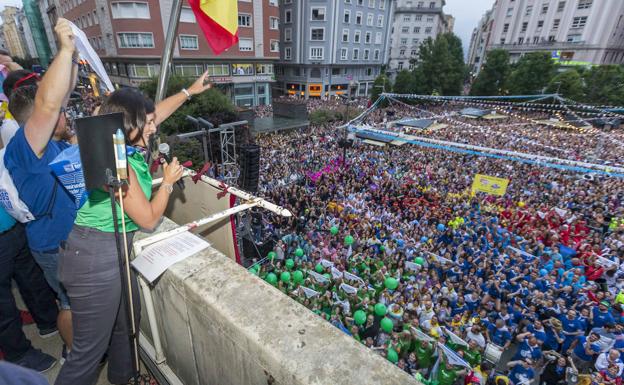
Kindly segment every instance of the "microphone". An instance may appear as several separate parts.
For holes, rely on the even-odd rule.
[[[158,147],[159,154],[164,158],[167,163],[171,163],[170,150],[170,146],[166,143],[160,143]],[[185,186],[183,179],[181,179],[176,182],[176,185],[181,189],[179,190],[184,190]]]

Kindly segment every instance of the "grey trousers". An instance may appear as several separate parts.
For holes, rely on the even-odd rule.
[[[55,385],[91,385],[96,383],[99,370],[99,364],[104,355],[108,352],[108,381],[114,384],[120,384],[128,382],[133,374],[132,369],[131,347],[128,332],[127,312],[124,303],[121,299],[122,289],[117,252],[114,233],[105,233],[92,228],[75,225],[70,234],[65,248],[61,250],[59,265],[59,277],[67,291],[72,306],[73,346],[56,380]],[[139,324],[140,306],[136,277],[133,272],[132,279],[136,328]],[[132,234],[128,234],[129,248],[132,243]]]

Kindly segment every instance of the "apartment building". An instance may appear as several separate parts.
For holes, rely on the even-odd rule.
[[[492,10],[488,10],[480,20],[478,26],[473,31],[471,38],[468,54],[467,61],[471,66],[471,74],[475,74],[479,72],[484,61],[485,61],[486,49],[489,43],[493,25]]]
[[[20,26],[18,19],[20,11],[17,7],[10,6],[6,6],[0,14],[2,21],[2,32],[7,49],[13,57],[24,58],[28,57],[29,54],[23,33],[23,29]]]

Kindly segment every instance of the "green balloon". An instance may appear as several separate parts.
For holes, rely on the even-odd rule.
[[[259,273],[258,270],[254,269],[251,269],[249,270],[251,274],[258,276]]]
[[[416,257],[414,261],[416,264],[421,266],[424,265],[424,259],[421,257]]]
[[[394,290],[398,287],[399,283],[398,280],[392,277],[389,277],[385,279],[384,284],[386,288],[390,290]]]
[[[315,271],[320,274],[321,273],[324,271],[324,268],[322,264],[318,263],[315,267]]]
[[[367,317],[365,312],[361,310],[358,310],[354,312],[354,321],[356,325],[361,325],[365,323]]]
[[[385,251],[385,248],[382,244],[379,248],[379,249],[381,252]]]
[[[276,256],[276,253],[273,251],[272,251],[268,253],[267,256],[270,261],[273,261]]]
[[[394,364],[396,364],[397,363],[399,359],[398,354],[394,349],[389,349],[387,353],[387,359]]]
[[[271,273],[267,274],[266,278],[265,278],[267,282],[273,285],[275,285],[277,282],[277,277],[274,273]]]
[[[381,320],[380,326],[381,324],[381,329],[387,333],[391,333],[393,328],[393,324],[391,320],[389,318],[385,317]]]
[[[290,273],[288,272],[282,272],[280,276],[281,281],[285,283],[288,283],[290,281],[291,277]]]
[[[387,311],[387,309],[385,305],[380,303],[377,303],[374,307],[374,311],[377,316],[382,316],[386,315]]]
[[[295,251],[295,256],[300,257],[301,257],[305,254],[304,253],[303,249],[299,248],[298,247]]]
[[[287,259],[285,263],[285,265],[288,269],[292,269],[294,267],[295,263],[293,259]]]
[[[338,227],[336,226],[332,226],[330,229],[330,231],[332,235],[336,235],[339,231]]]
[[[346,235],[344,239],[344,244],[348,246],[352,245],[354,243],[354,239],[353,236],[349,235]]]
[[[332,277],[329,273],[326,273],[322,275],[329,280],[333,279],[332,278]]]
[[[303,282],[304,277],[302,272],[298,270],[293,273],[293,281],[298,284],[299,283]]]

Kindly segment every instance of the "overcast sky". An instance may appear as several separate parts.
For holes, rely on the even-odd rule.
[[[445,12],[454,16],[456,20],[454,32],[462,39],[464,46],[464,51],[467,51],[470,41],[471,33],[486,10],[490,9],[495,0],[446,0]],[[21,0],[0,0],[0,10],[4,8],[7,5],[14,5],[21,6],[22,2]]]

